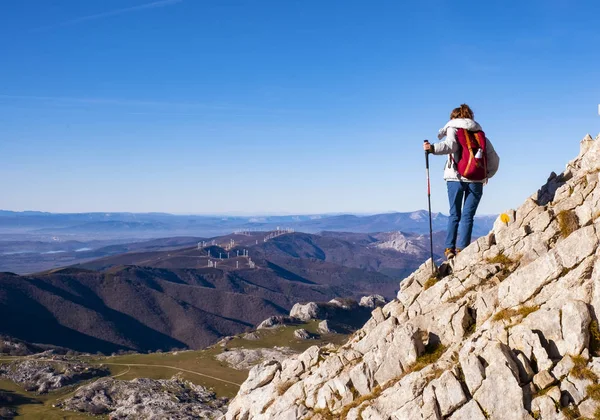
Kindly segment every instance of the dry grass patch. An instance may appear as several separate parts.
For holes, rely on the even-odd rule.
[[[563,210],[557,214],[557,219],[561,236],[565,238],[578,229],[579,229],[579,222],[577,216],[574,211],[570,210]]]
[[[476,289],[477,285],[470,286],[472,287],[467,288],[458,294],[447,299],[448,304],[449,303],[455,303],[466,296],[467,294]],[[483,283],[484,282],[480,283],[483,284]]]
[[[277,386],[277,395],[281,396],[282,395],[295,383],[291,381],[287,381],[282,383]]]
[[[370,394],[363,395],[357,398],[349,404],[343,407],[342,411],[340,413],[340,418],[344,419],[352,409],[360,406],[364,403],[370,401],[379,397],[383,391],[381,386],[377,385]]]
[[[496,264],[507,265],[505,266],[511,265],[515,263],[516,262],[507,256],[502,252],[501,252],[492,258],[487,258],[486,261],[491,264]]]
[[[577,420],[581,419],[581,415],[578,408],[575,406],[570,405],[566,407],[563,407],[561,411],[564,415],[566,419],[571,420]]]
[[[414,372],[419,371],[425,367],[436,362],[443,354],[446,351],[447,347],[440,343],[435,344],[429,344],[426,346],[425,351],[422,355],[418,357],[415,363],[407,370],[406,374]]]
[[[540,306],[523,306],[516,309],[512,308],[504,309],[495,314],[493,318],[494,321],[509,320],[516,316],[525,317],[530,314],[540,309]]]
[[[310,418],[316,420],[318,419],[321,420],[334,420],[338,418],[331,413],[331,411],[327,409],[323,409],[319,408],[320,409],[314,409],[313,412],[313,416]]]
[[[572,362],[573,360],[574,365],[571,371],[571,373],[575,378],[580,379],[588,379],[592,381],[598,380],[598,376],[590,369],[586,366],[588,362],[587,359],[580,355],[576,356],[571,356]],[[600,392],[600,385],[598,389]]]
[[[590,323],[589,329],[590,335],[590,341],[589,348],[592,354],[597,356],[600,352],[600,330],[599,326],[598,321],[595,320]]]
[[[261,412],[261,414],[265,414],[268,409],[275,403],[275,400],[272,400],[266,404],[263,408]]]
[[[518,309],[517,310],[517,314],[523,317],[525,317],[534,312],[535,312],[540,309],[540,308],[539,304],[538,306],[523,306]]]
[[[435,285],[439,280],[437,277],[430,277],[423,285],[423,289],[426,290]]]
[[[595,401],[600,401],[600,384],[593,384],[586,387],[586,394],[587,396]]]
[[[518,258],[513,259],[507,256],[502,252],[491,258],[487,258],[486,261],[491,264],[501,264],[501,270],[496,274],[497,280],[502,281],[509,276],[512,272],[518,268],[520,262],[521,256],[516,257]]]
[[[448,303],[455,303],[466,296],[469,292],[473,290],[474,289],[465,289],[465,290],[458,294],[459,295],[452,296],[449,298],[447,300]]]

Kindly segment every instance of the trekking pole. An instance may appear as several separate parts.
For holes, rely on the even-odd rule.
[[[436,276],[435,275],[435,267],[433,253],[433,247],[432,226],[431,203],[430,173],[429,175],[429,158],[430,150],[425,150],[426,174],[427,184],[428,208],[429,220],[430,242],[430,251],[432,270],[432,275]],[[424,140],[424,143],[428,143],[428,140]]]

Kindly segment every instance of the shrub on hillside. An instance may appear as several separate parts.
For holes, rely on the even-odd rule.
[[[579,228],[579,222],[577,216],[574,211],[570,210],[563,210],[557,214],[557,218],[560,232],[562,237],[565,238]]]

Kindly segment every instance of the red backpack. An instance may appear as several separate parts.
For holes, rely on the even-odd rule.
[[[460,156],[458,162],[454,162],[457,170],[461,176],[469,180],[476,181],[484,181],[487,177],[486,137],[484,131],[471,131],[464,129],[458,128],[456,135],[461,148],[459,152]]]

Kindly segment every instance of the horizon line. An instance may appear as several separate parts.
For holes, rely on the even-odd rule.
[[[236,212],[225,212],[221,213],[215,212],[196,213],[192,212],[179,212],[149,211],[143,212],[121,211],[93,211],[71,212],[58,212],[38,210],[14,210],[0,209],[0,213],[4,212],[11,213],[39,213],[53,215],[71,215],[94,214],[116,215],[120,214],[139,215],[145,215],[158,214],[183,217],[188,216],[213,217],[244,217],[248,218],[255,217],[298,217],[302,216],[307,217],[328,217],[349,215],[362,217],[378,215],[400,214],[427,213],[427,209],[420,209],[409,211],[401,211],[393,210],[389,211],[359,212],[346,212],[342,211],[338,212],[293,213],[279,212],[252,213]],[[487,213],[474,216],[476,217],[494,217],[501,213]],[[432,216],[441,215],[447,215],[443,212],[431,212]]]

